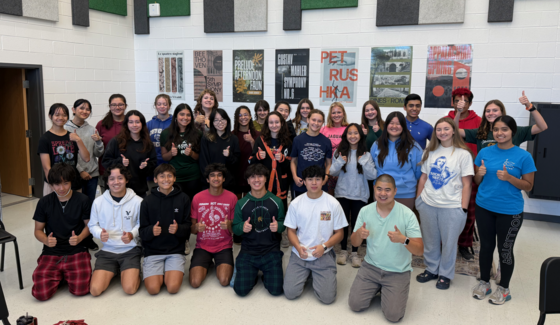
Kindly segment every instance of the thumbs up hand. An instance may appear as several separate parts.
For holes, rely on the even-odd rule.
[[[147,163],[149,159],[148,157],[146,160],[141,163],[139,168],[142,169],[146,168],[148,163]]]
[[[226,220],[220,222],[220,226],[222,230],[227,230],[228,228],[228,224],[229,226],[230,221],[226,219]]]
[[[497,171],[497,175],[498,179],[502,180],[503,181],[509,181],[510,175],[507,170],[506,165],[504,165],[502,170]]]
[[[153,227],[153,235],[155,236],[159,236],[161,233],[161,227],[159,225],[159,220]]]
[[[133,237],[131,233],[123,231],[123,236],[122,234],[121,240],[122,240],[124,244],[128,244],[132,241]]]
[[[243,232],[248,233],[252,230],[252,224],[251,226],[250,220],[251,218],[249,217],[245,222],[243,228]]]
[[[278,230],[278,223],[275,218],[273,215],[272,222],[272,224],[271,222],[269,227],[271,231],[272,232],[277,232]]]
[[[406,238],[400,231],[396,225],[394,227],[395,231],[390,231],[388,232],[388,236],[393,243],[399,243],[403,244],[405,242]]]
[[[173,224],[170,225],[168,231],[170,234],[174,234],[176,233],[178,229],[178,225],[176,221],[177,220],[173,220]]]
[[[361,240],[366,239],[369,237],[370,233],[368,229],[366,227],[366,223],[364,222],[362,227],[360,227],[357,231],[358,234]]]
[[[172,156],[176,156],[178,154],[178,150],[175,144],[176,143],[172,143],[172,145],[171,152]]]
[[[47,238],[46,245],[46,246],[51,247],[51,248],[56,246],[57,242],[57,241],[56,237],[53,236],[53,232],[51,232]]]
[[[129,163],[129,159],[128,159],[122,154],[121,153],[122,161],[123,165],[126,167],[128,167]]]
[[[345,164],[346,162],[347,164],[348,160],[346,156],[341,156],[342,160],[344,160]]]
[[[457,109],[459,113],[462,113],[466,105],[465,99],[463,94],[462,97],[460,101],[459,101],[457,105]]]
[[[223,154],[225,157],[229,157],[230,151],[230,146],[227,147],[227,148],[223,150]]]
[[[486,168],[484,164],[484,160],[481,160],[481,165],[478,169],[477,174],[482,177],[483,175],[484,177],[487,171]]]
[[[200,223],[198,223],[196,224],[197,232],[203,232],[205,231],[205,227],[206,227],[204,223],[202,222]]]
[[[259,147],[258,148],[258,154],[260,159],[265,159],[266,155],[266,152]]]
[[[522,105],[526,106],[526,110],[528,110],[532,107],[532,103],[530,102],[528,98],[525,94],[525,90],[524,92],[523,90],[522,95],[519,99],[519,101]]]
[[[185,149],[183,154],[186,156],[190,156],[192,151],[192,147],[190,143]]]
[[[92,134],[91,138],[96,142],[100,141],[102,140],[102,136],[101,138],[96,128],[94,134]]]
[[[76,246],[79,242],[78,237],[75,233],[75,231],[72,231],[72,235],[69,240],[69,244],[72,246]]]
[[[100,238],[102,242],[107,242],[109,238],[109,233],[104,229],[103,228],[101,234]]]
[[[76,142],[80,142],[81,140],[82,139],[78,136],[76,128],[74,131],[69,134],[70,140]]]
[[[367,135],[368,131],[368,128],[363,124],[361,125],[362,129],[364,135]]]
[[[251,134],[249,133],[244,135],[243,136],[243,137],[246,142],[253,143],[254,141],[254,140]]]

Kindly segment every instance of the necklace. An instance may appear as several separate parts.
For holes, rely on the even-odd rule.
[[[63,213],[65,212],[65,208],[68,204],[69,200],[66,201],[64,205],[62,205],[62,203],[59,199],[59,205],[60,203],[62,210],[63,208]],[[72,189],[70,188],[68,192],[64,195],[59,195],[58,192],[55,191],[56,194],[59,198],[68,196],[68,195],[71,191]]]
[[[59,201],[60,204],[64,214],[65,210],[65,208],[68,204],[69,201],[66,201],[64,205],[63,205],[61,201]]]

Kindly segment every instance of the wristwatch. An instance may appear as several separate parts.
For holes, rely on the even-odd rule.
[[[406,237],[406,238],[403,244],[405,245],[403,246],[407,246],[408,245],[410,241],[408,237]]]
[[[324,250],[326,251],[328,248],[327,247],[324,243],[322,244],[321,244]]]
[[[531,102],[531,109],[530,107],[529,112],[532,112],[536,110],[536,108]]]

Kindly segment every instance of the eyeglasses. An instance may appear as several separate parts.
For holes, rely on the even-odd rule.
[[[250,115],[248,114],[239,114],[239,117],[243,117],[241,118],[246,117],[250,117]]]
[[[126,106],[126,104],[122,103],[118,103],[120,104],[110,104],[110,107],[113,108],[117,108],[117,107],[121,108]]]
[[[224,119],[219,119],[221,120],[216,119],[215,118],[214,123],[219,124],[226,122],[226,120]]]
[[[457,104],[461,101],[459,100],[454,100],[454,103]],[[471,102],[469,100],[465,100],[466,105],[467,104]]]

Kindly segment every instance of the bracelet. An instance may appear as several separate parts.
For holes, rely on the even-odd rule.
[[[529,110],[529,112],[532,112],[536,110],[536,108],[533,104]]]

